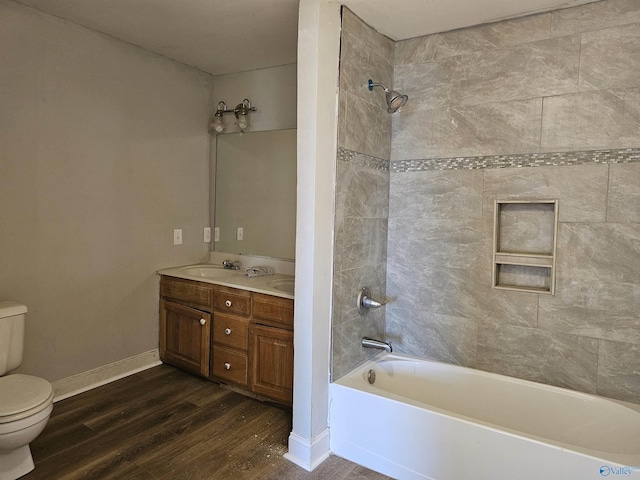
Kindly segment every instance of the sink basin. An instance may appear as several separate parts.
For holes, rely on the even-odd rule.
[[[210,266],[196,266],[184,267],[181,269],[185,274],[197,277],[208,278],[208,279],[219,278],[229,276],[240,273],[239,271],[233,270],[225,269],[221,266],[212,265]]]
[[[275,289],[292,295],[294,294],[295,282],[292,280],[281,280],[277,281],[269,282],[267,285]]]

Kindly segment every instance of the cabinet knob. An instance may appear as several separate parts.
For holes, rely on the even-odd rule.
[[[232,331],[230,328],[226,328],[224,332],[226,335],[230,335]]]
[[[230,370],[231,366],[231,364],[227,362],[227,363],[224,364],[224,366],[226,370]]]
[[[206,319],[202,318],[200,320],[200,324],[203,325],[207,324],[206,323]]]
[[[226,307],[231,307],[232,305],[232,304],[231,300],[226,300],[225,303]]]

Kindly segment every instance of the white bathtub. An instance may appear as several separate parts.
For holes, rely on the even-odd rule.
[[[571,480],[640,478],[640,406],[486,372],[393,354],[382,354],[330,385],[330,440],[333,453],[389,476],[400,479],[468,480]],[[370,385],[366,377],[369,369],[376,373],[375,383]]]

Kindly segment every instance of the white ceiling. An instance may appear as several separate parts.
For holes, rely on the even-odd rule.
[[[298,0],[17,0],[24,4],[107,34],[215,75],[296,63]],[[544,11],[587,3],[595,0],[342,0],[344,4],[380,32],[395,40],[403,39]]]
[[[342,2],[374,28],[394,40],[401,40],[490,22],[589,3],[597,0],[343,0]]]
[[[27,5],[131,43],[207,72],[218,75],[292,63],[296,63],[298,0],[17,0],[22,4]]]

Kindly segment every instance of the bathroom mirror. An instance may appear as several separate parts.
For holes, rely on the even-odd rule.
[[[295,254],[296,183],[296,129],[225,134],[216,136],[216,162],[214,226],[217,230],[218,240],[213,243],[215,251],[294,260]]]

